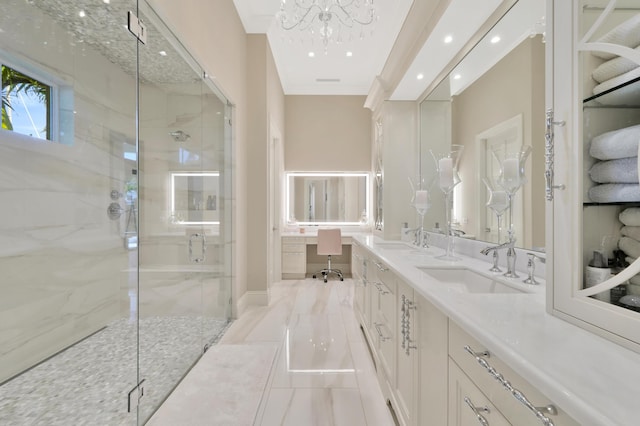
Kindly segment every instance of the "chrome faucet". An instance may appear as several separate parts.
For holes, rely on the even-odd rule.
[[[429,236],[425,229],[424,233],[421,239],[421,227],[417,227],[417,228],[409,230],[408,232],[414,232],[414,240],[413,244],[419,247],[428,248],[428,244]]]
[[[546,263],[546,259],[533,253],[527,253],[528,259],[527,266],[528,274],[528,278],[522,281],[527,284],[532,284],[536,285],[540,283],[535,279],[534,273],[535,271],[535,259],[542,263]]]
[[[481,252],[482,254],[487,255],[491,252],[494,252],[494,268],[491,269],[493,272],[495,267],[499,270],[497,267],[497,257],[496,252],[506,247],[507,251],[507,271],[503,275],[509,278],[515,278],[519,277],[516,272],[515,268],[516,258],[515,243],[516,239],[513,238],[499,245],[485,247]]]

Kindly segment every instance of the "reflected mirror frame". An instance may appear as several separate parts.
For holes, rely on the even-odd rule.
[[[290,193],[290,178],[293,177],[365,177],[365,202],[366,224],[369,224],[370,220],[371,207],[370,204],[371,197],[370,178],[370,173],[366,172],[285,172],[286,197],[285,216],[284,220],[286,224],[291,216],[291,207],[290,202],[291,198]],[[339,226],[360,225],[364,224],[360,221],[348,222],[338,222],[296,221],[298,225],[332,225]]]
[[[176,177],[219,177],[219,172],[214,171],[212,172],[171,172],[171,214],[175,215],[176,210],[175,206],[176,184]],[[175,224],[182,225],[218,225],[221,223],[218,221],[200,221],[196,222],[188,221],[179,221]]]

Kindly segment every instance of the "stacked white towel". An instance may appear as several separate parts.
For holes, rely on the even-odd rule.
[[[622,224],[626,226],[633,227],[640,227],[640,207],[631,207],[623,210],[619,215],[619,219]]]
[[[640,65],[634,61],[608,52],[594,51],[593,55],[606,60],[593,71],[592,75],[595,81],[599,83],[593,90],[593,94],[597,95],[634,79],[640,77]],[[622,23],[597,40],[597,42],[614,44],[632,49],[640,50],[640,14],[637,14]],[[624,87],[604,95],[598,99],[602,103],[613,105],[627,105],[636,102],[640,91],[640,83],[635,83]]]
[[[591,156],[598,161],[589,169],[589,176],[596,185],[589,190],[588,194],[591,201],[603,203],[610,202],[631,202],[640,201],[640,189],[638,171],[638,152],[640,144],[640,125],[636,125],[625,128],[607,132],[593,138],[589,150]]]
[[[625,253],[627,262],[631,263],[640,256],[640,208],[632,207],[623,210],[619,215],[619,219],[623,226],[620,231],[621,237],[618,242],[618,248]],[[637,281],[640,282],[640,277]]]

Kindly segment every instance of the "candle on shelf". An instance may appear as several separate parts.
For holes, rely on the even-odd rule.
[[[415,195],[415,199],[414,204],[416,209],[425,210],[429,208],[428,194],[428,190],[417,190]]]
[[[505,182],[517,182],[519,178],[519,162],[517,158],[508,158],[503,161],[503,177]]]
[[[447,157],[441,159],[438,161],[439,177],[439,184],[440,188],[444,189],[448,189],[452,187],[454,183],[453,172],[453,162],[452,158]]]

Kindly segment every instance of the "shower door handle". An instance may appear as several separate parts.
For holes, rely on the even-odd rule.
[[[206,245],[206,241],[204,233],[195,233],[190,235],[188,245],[189,257],[189,261],[193,263],[201,263],[205,261]],[[198,240],[198,238],[201,242],[201,250],[200,257],[195,257],[193,251],[193,247],[194,241]]]

